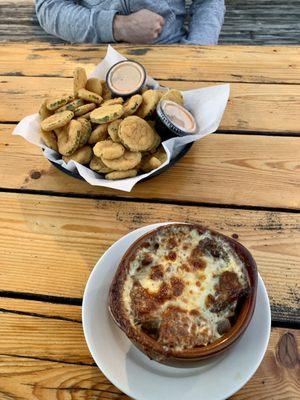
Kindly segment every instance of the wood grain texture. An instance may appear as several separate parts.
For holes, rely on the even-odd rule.
[[[116,388],[105,378],[94,364],[85,344],[81,324],[61,320],[12,314],[11,312],[1,312],[0,337],[0,398],[4,400],[21,399],[29,400],[110,399],[125,400],[129,399]],[[300,337],[300,330],[273,328],[267,352],[261,365],[251,380],[235,395],[230,399],[235,400],[246,400],[254,398],[262,400],[270,398],[296,400],[300,389],[298,376],[300,367],[298,349]],[[25,304],[21,307],[33,309],[36,314],[41,313],[40,302],[29,306]],[[5,305],[5,301],[11,303],[10,298],[1,302],[8,309],[12,304]],[[49,312],[57,313],[57,309],[53,310],[53,305],[49,304]]]
[[[157,204],[121,202],[34,195],[0,193],[0,271],[1,291],[7,291],[59,296],[75,298],[81,298],[88,277],[95,263],[111,244],[130,231],[144,225],[166,221],[191,221],[200,223],[230,235],[235,234],[241,242],[249,248],[255,258],[270,295],[274,320],[279,321],[299,322],[299,299],[297,286],[300,276],[298,266],[300,255],[300,215],[287,213],[237,210],[201,207],[193,207]]]
[[[255,132],[269,132],[277,134],[289,134],[300,135],[300,93],[298,85],[256,84],[232,83],[230,89],[230,98],[222,120],[219,129],[223,130]],[[37,112],[43,99],[48,96],[71,92],[73,83],[72,78],[21,77],[0,77],[0,96],[5,99],[0,110],[0,122],[15,122],[30,114]],[[182,90],[187,90],[217,85],[217,82],[161,81],[161,84]]]
[[[300,27],[299,26],[299,14],[300,0],[295,0],[285,3],[281,0],[260,0],[260,2],[253,0],[226,0],[227,10],[224,25],[223,25],[219,42],[221,44],[264,44],[268,45],[289,44],[299,44]],[[34,0],[17,0],[13,1],[1,0],[0,16],[6,16],[0,20],[0,41],[28,41],[37,40],[43,42],[58,43],[63,42],[59,39],[46,33],[40,26],[35,15],[34,4]],[[187,0],[187,11],[192,0]]]
[[[0,125],[0,188],[40,190],[63,193],[76,193],[86,195],[103,195],[191,202],[198,202],[275,207],[299,209],[300,205],[299,189],[300,185],[300,143],[298,138],[288,137],[270,137],[266,136],[217,134],[211,135],[194,144],[186,156],[167,171],[150,181],[139,184],[129,193],[98,187],[94,187],[70,177],[53,167],[43,156],[40,149],[25,141],[22,137],[11,136],[12,125]]]
[[[118,45],[114,47],[125,56],[140,62],[145,66],[149,74],[158,80],[179,80],[196,81],[276,83],[300,83],[300,71],[299,46],[288,47],[284,46],[271,47],[251,46],[156,46]],[[26,44],[18,43],[1,44],[0,59],[0,75],[27,76],[48,76],[71,77],[75,67],[84,66],[89,73],[105,54],[107,45],[53,45],[37,43]]]

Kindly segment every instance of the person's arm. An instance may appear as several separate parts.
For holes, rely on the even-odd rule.
[[[86,42],[90,43],[111,42],[115,42],[113,31],[113,23],[117,10],[103,10],[99,7],[95,7],[91,9],[78,5],[73,0],[36,0],[36,12],[39,23],[46,32],[59,37],[67,41],[74,43]]]
[[[191,17],[190,22],[189,32],[188,36],[183,42],[188,44],[192,44],[213,45],[218,43],[219,36],[224,20],[225,11],[226,9],[224,0],[194,0],[192,6],[191,4],[190,13]]]

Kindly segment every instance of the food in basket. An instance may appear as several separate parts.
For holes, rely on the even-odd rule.
[[[106,157],[101,157],[102,160],[105,165],[113,170],[118,171],[126,171],[137,167],[140,163],[142,158],[142,154],[139,152],[133,152],[126,150],[125,150],[124,154],[118,158],[112,159],[104,158]]]
[[[106,174],[105,179],[122,179],[135,176],[139,173],[149,172],[161,166],[168,159],[165,150],[160,145],[163,139],[156,131],[156,108],[161,98],[171,99],[179,104],[183,103],[182,94],[177,90],[155,90],[143,86],[145,79],[145,72],[143,67],[134,62],[124,62],[111,69],[106,81],[95,78],[87,79],[85,70],[79,66],[74,72],[73,94],[64,94],[47,98],[42,104],[39,111],[41,126],[41,138],[48,147],[59,152],[66,163],[72,160],[87,166],[96,172]],[[124,82],[123,72],[134,71],[134,82]],[[125,90],[133,93],[124,97]],[[118,90],[124,94],[117,94]]]
[[[123,143],[125,147],[132,151],[149,151],[153,146],[156,140],[155,132],[147,122],[141,118],[137,116],[129,116],[124,119],[121,123],[119,127],[118,135],[120,139],[121,143]]]
[[[66,162],[70,161],[71,159],[81,164],[88,164],[91,160],[93,156],[93,152],[90,146],[84,146],[75,151],[71,156],[63,156],[63,160]]]
[[[98,124],[101,124],[111,122],[119,118],[123,115],[124,111],[123,106],[119,104],[116,104],[112,105],[106,105],[98,108],[93,111],[90,116],[91,122]]]
[[[87,81],[85,88],[89,91],[97,94],[100,96],[101,96],[103,91],[102,86],[102,85],[99,79],[95,78],[89,78]]]
[[[190,224],[170,224],[156,229],[138,239],[123,256],[111,286],[109,298],[109,308],[115,321],[133,343],[150,357],[159,361],[174,357],[184,358],[195,357],[210,348],[217,349],[216,344],[224,345],[225,341],[232,334],[236,334],[240,323],[248,324],[253,312],[252,296],[256,294],[257,273],[255,264],[250,254],[242,245],[223,235],[198,225]],[[244,324],[240,330],[245,329]]]
[[[121,144],[113,142],[112,140],[106,140],[99,142],[94,146],[93,151],[96,156],[100,158],[105,158],[110,160],[115,159],[120,157],[124,154],[125,150],[125,149]]]

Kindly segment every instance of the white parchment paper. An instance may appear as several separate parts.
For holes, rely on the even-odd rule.
[[[197,121],[198,129],[198,133],[182,137],[178,137],[167,140],[162,143],[167,155],[167,161],[158,168],[158,170],[165,166],[171,159],[177,155],[185,144],[198,140],[211,133],[217,130],[221,120],[229,97],[230,89],[230,84],[221,85],[187,91],[183,91],[184,101],[185,106],[191,111]],[[71,171],[76,171],[91,185],[108,187],[129,192],[137,182],[150,175],[156,170],[131,178],[114,181],[105,180],[103,176],[76,162],[71,161],[67,164],[62,160],[60,154],[48,148],[44,143],[40,136],[40,119],[38,114],[33,114],[22,119],[13,131],[13,135],[17,135],[21,136],[31,143],[44,149],[43,153],[46,158],[58,164]],[[100,79],[105,79],[106,74],[110,67],[116,63],[126,59],[111,46],[108,46],[106,57],[99,63],[89,77],[96,77]],[[147,84],[154,88],[158,88],[160,84],[147,75]]]

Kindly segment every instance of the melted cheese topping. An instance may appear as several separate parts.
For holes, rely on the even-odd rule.
[[[186,228],[173,226],[157,233],[148,240],[148,245],[137,249],[134,260],[130,263],[129,272],[126,279],[123,292],[123,302],[131,323],[135,325],[135,320],[131,305],[131,293],[134,283],[138,281],[141,286],[151,295],[157,295],[163,283],[170,284],[171,280],[175,278],[180,280],[183,284],[183,290],[179,296],[172,296],[162,303],[157,314],[161,320],[164,311],[171,306],[177,307],[186,312],[198,310],[206,323],[207,329],[213,334],[208,342],[213,342],[221,336],[218,330],[218,323],[233,316],[236,306],[236,300],[231,302],[227,307],[218,312],[212,312],[207,305],[207,295],[217,297],[218,286],[220,275],[226,271],[235,273],[241,286],[245,289],[248,284],[244,265],[232,248],[219,236],[212,236],[210,232],[201,233],[196,229],[192,229],[187,224]],[[193,250],[199,247],[199,244],[204,243],[205,239],[214,241],[221,250],[221,257],[215,257],[208,251],[202,251],[201,256],[204,268],[192,268]],[[158,279],[151,277],[152,268],[158,265],[163,275]],[[148,258],[151,262],[146,265],[142,261]],[[171,234],[172,239],[173,249],[169,243]],[[170,252],[173,254],[170,260]]]

